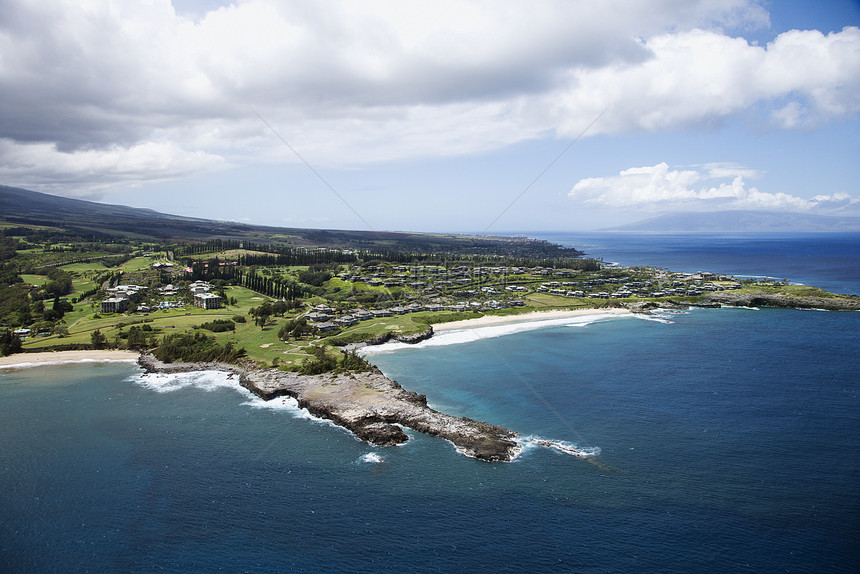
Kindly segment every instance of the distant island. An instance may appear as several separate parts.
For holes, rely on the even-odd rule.
[[[860,298],[772,280],[738,279],[712,271],[680,273],[661,268],[609,266],[577,250],[522,236],[510,237],[311,230],[261,227],[172,216],[150,211],[61,198],[0,185],[0,353],[7,356],[34,352],[113,349],[139,352],[144,369],[166,371],[215,367],[233,372],[248,389],[264,399],[287,394],[314,414],[329,419],[373,444],[396,444],[407,440],[401,426],[447,439],[465,453],[487,461],[510,460],[522,448],[514,432],[488,423],[441,413],[428,406],[426,397],[402,389],[355,352],[358,347],[395,340],[414,344],[434,335],[434,327],[472,319],[512,321],[525,314],[533,321],[544,313],[650,313],[653,309],[733,305],[858,310]]]

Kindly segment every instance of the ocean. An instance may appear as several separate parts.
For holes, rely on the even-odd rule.
[[[133,364],[72,364],[0,372],[0,572],[849,572],[856,572],[860,550],[860,404],[858,400],[860,313],[775,309],[699,309],[650,317],[604,316],[469,333],[449,333],[414,347],[377,348],[368,358],[407,389],[426,394],[432,407],[506,426],[526,437],[524,453],[512,463],[486,463],[463,456],[445,441],[410,431],[411,441],[399,447],[374,447],[282,400],[266,403],[252,396],[224,373],[143,376]],[[724,239],[713,245],[701,239],[651,238],[632,247],[621,236],[580,236],[554,235],[608,261],[775,277],[860,294],[860,235]],[[541,438],[569,447],[569,451],[538,446]],[[751,242],[770,253],[750,252]]]

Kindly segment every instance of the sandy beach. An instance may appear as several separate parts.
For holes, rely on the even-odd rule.
[[[629,310],[621,308],[586,308],[588,309],[566,310],[539,311],[507,316],[486,316],[478,318],[432,325],[435,332],[439,333],[449,331],[455,331],[528,322],[537,322],[547,320],[565,319],[586,316],[601,315],[630,314]]]
[[[541,311],[505,316],[486,316],[478,318],[432,325],[435,333],[467,330],[529,322],[536,322],[599,315],[629,314],[630,310],[618,308],[604,308],[600,309],[588,308],[588,309]],[[49,364],[81,362],[137,361],[140,353],[133,351],[111,350],[83,350],[79,351],[65,351],[30,353],[19,353],[9,356],[0,357],[0,368],[21,368]]]
[[[137,361],[139,353],[132,351],[110,350],[82,350],[80,351],[66,351],[31,353],[19,353],[8,356],[0,357],[0,368],[23,367],[50,364],[80,362]]]

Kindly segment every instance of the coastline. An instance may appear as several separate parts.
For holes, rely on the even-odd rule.
[[[407,390],[375,368],[365,373],[302,375],[271,368],[258,368],[216,363],[162,363],[149,354],[132,351],[91,350],[32,353],[22,353],[0,358],[0,368],[22,368],[53,364],[84,362],[135,362],[147,372],[182,372],[214,369],[231,372],[239,376],[240,384],[257,396],[265,400],[285,395],[295,398],[301,407],[348,430],[361,440],[375,445],[395,445],[409,441],[403,427],[444,439],[453,444],[459,453],[485,461],[511,461],[523,450],[523,438],[509,429],[482,421],[442,413],[428,406],[426,397]],[[410,343],[414,344],[433,337],[435,331],[448,335],[460,332],[515,325],[540,325],[545,322],[597,316],[631,314],[627,308],[542,311],[505,316],[491,316],[436,325]],[[534,444],[559,448],[552,440]]]
[[[112,350],[76,350],[72,351],[51,351],[27,353],[17,353],[12,355],[0,357],[0,368],[23,368],[56,364],[87,362],[136,362],[141,354],[136,351]]]
[[[240,366],[220,363],[163,363],[150,354],[143,353],[137,362],[146,372],[167,373],[207,370],[220,370],[238,375],[240,385],[258,397],[267,401],[280,396],[288,396],[297,400],[298,406],[351,432],[359,439],[374,445],[387,446],[406,443],[409,439],[402,426],[450,441],[462,454],[486,461],[510,461],[522,450],[516,433],[503,427],[464,417],[458,417],[437,411],[428,406],[426,396],[406,390],[375,368],[367,372],[329,373],[318,375],[306,375],[270,368],[244,368]]]
[[[588,308],[586,309],[538,311],[506,316],[488,316],[451,322],[433,324],[431,334],[439,333],[471,330],[489,327],[555,320],[598,315],[630,314],[631,310],[623,308]],[[24,368],[45,365],[84,362],[137,362],[141,355],[138,351],[118,350],[75,350],[71,351],[52,351],[19,353],[0,357],[0,368]],[[397,339],[408,344],[413,342]],[[416,338],[415,342],[422,340]]]
[[[613,315],[630,314],[631,310],[624,308],[583,308],[585,309],[564,310],[535,311],[513,315],[497,316],[490,315],[473,319],[433,324],[433,329],[436,333],[477,329],[481,328],[533,322],[537,323],[545,321],[600,315]]]

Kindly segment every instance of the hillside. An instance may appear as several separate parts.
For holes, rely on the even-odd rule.
[[[400,232],[331,230],[268,227],[171,215],[151,210],[68,198],[12,187],[0,185],[0,221],[10,226],[47,226],[71,232],[92,240],[106,240],[117,237],[139,240],[172,241],[206,241],[212,239],[248,240],[262,244],[283,244],[287,245],[411,252],[497,255],[532,258],[577,257],[581,252],[544,241],[478,236]]]

